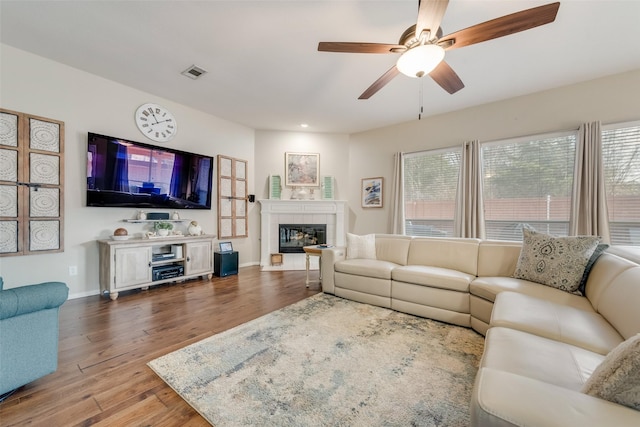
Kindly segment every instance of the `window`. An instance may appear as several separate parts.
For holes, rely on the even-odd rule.
[[[603,126],[602,135],[603,164],[610,226],[611,243],[619,245],[640,245],[640,122],[630,124]]]
[[[404,158],[404,184],[405,222],[406,234],[416,236],[453,236],[456,191],[460,165],[461,153],[461,148],[450,148],[443,150],[438,150],[407,154]]]
[[[560,236],[568,234],[575,151],[576,133],[571,132],[514,139],[484,144],[482,148],[483,182],[483,189],[487,238],[503,240],[521,240],[522,236],[521,232],[523,224],[529,224],[538,231]]]

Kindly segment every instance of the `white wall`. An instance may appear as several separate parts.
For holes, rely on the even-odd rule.
[[[335,199],[342,199],[346,197],[347,169],[349,164],[348,159],[348,152],[349,136],[345,134],[334,134],[322,133],[262,131],[256,131],[255,151],[258,162],[255,167],[256,177],[256,186],[257,198],[268,198],[268,179],[271,174],[281,174],[284,185],[285,169],[285,152],[304,152],[320,154],[320,176],[328,175],[336,177],[336,186]],[[290,189],[283,188],[283,199],[290,197]]]
[[[65,121],[65,225],[63,253],[9,257],[0,258],[0,272],[7,288],[44,281],[56,280],[68,283],[72,297],[99,293],[97,239],[107,238],[115,228],[124,226],[132,233],[140,233],[149,227],[138,224],[124,224],[122,219],[135,217],[135,209],[85,207],[87,131],[160,145],[147,140],[137,129],[134,120],[134,113],[138,106],[147,102],[158,103],[167,107],[174,113],[179,125],[177,136],[164,146],[215,156],[220,154],[248,160],[248,177],[254,176],[254,130],[238,125],[184,106],[5,45],[0,45],[0,106],[7,109]],[[249,238],[233,240],[235,249],[239,250],[241,264],[256,263],[253,248],[259,247],[257,230],[253,224]],[[207,234],[215,234],[217,230],[216,208],[211,210],[181,211],[181,216],[197,220]],[[78,276],[69,276],[69,266],[78,266]],[[248,193],[254,193],[253,180],[248,183]]]
[[[581,123],[598,120],[605,124],[630,121],[640,119],[640,70],[634,71],[529,95],[492,103],[476,107],[353,135],[350,139],[349,165],[350,175],[346,197],[350,202],[352,216],[350,231],[359,234],[376,232],[381,233],[388,232],[388,220],[390,200],[390,191],[384,193],[384,209],[360,209],[360,178],[384,176],[386,189],[390,188],[393,170],[393,154],[399,151],[408,152],[454,146],[469,140],[489,141],[554,131],[577,129]]]
[[[335,200],[346,200],[348,193],[348,185],[350,181],[348,173],[349,162],[348,155],[349,136],[345,134],[333,134],[323,133],[263,131],[256,131],[255,156],[257,160],[255,168],[256,199],[267,199],[269,195],[268,187],[269,175],[278,175],[282,177],[284,187],[285,171],[285,152],[297,152],[320,153],[320,176],[335,176]],[[253,208],[258,225],[254,229],[258,230],[260,218],[260,204],[256,202]],[[291,194],[290,189],[283,188],[282,199],[289,199]],[[260,260],[260,247],[255,247],[255,259]],[[320,198],[319,190],[316,190],[315,198]]]

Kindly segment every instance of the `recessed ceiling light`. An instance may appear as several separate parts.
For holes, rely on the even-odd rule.
[[[306,123],[303,123],[299,125],[303,128],[307,128],[310,126]]]
[[[195,65],[192,65],[181,73],[183,75],[195,80],[196,79],[207,73],[207,71]]]

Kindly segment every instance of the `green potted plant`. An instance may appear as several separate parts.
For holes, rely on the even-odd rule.
[[[167,236],[172,228],[173,230],[173,224],[170,222],[156,222],[155,225],[156,233],[160,236]]]

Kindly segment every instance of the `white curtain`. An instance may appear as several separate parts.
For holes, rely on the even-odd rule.
[[[480,142],[477,140],[463,143],[463,145],[459,177],[456,198],[456,204],[454,222],[454,235],[458,237],[480,238],[484,239],[486,234],[485,232],[483,198],[482,193],[482,180]]]
[[[569,235],[592,235],[601,236],[603,242],[610,243],[610,236],[602,156],[602,135],[600,122],[583,123],[579,128],[574,170],[574,180],[572,198]]]
[[[403,189],[404,173],[404,153],[398,151],[394,156],[394,166],[393,181],[391,189],[391,211],[389,228],[391,233],[396,234],[405,234],[405,223],[404,218],[405,214],[404,209],[404,193]]]

